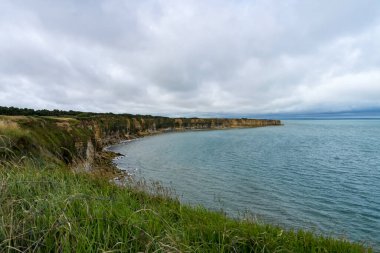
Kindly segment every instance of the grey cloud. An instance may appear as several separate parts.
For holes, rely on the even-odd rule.
[[[252,113],[323,111],[380,107],[378,99],[374,94],[379,94],[380,52],[376,42],[380,39],[379,3],[375,1],[252,1],[213,0],[205,1],[192,0],[188,1],[167,0],[131,1],[112,0],[106,1],[50,1],[34,0],[30,1],[6,0],[0,3],[0,97],[2,105],[99,111],[166,114],[201,112]]]

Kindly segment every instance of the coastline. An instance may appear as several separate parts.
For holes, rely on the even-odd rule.
[[[61,116],[18,116],[0,115],[0,134],[11,138],[6,147],[9,151],[2,151],[0,155],[7,159],[13,157],[15,152],[17,156],[35,157],[41,160],[47,160],[56,164],[64,164],[69,166],[75,171],[82,171],[103,174],[107,176],[118,174],[122,171],[112,165],[112,159],[118,155],[105,150],[104,148],[118,143],[143,137],[167,133],[190,131],[219,130],[242,128],[252,128],[268,126],[278,126],[282,125],[280,120],[253,119],[207,118],[173,118],[145,115],[98,115],[85,117]]]

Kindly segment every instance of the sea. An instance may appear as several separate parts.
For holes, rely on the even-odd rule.
[[[137,179],[143,178],[147,181],[160,182],[163,186],[172,188],[183,203],[194,205],[201,205],[209,209],[223,212],[232,217],[254,219],[259,222],[282,226],[287,229],[302,229],[329,236],[346,239],[379,248],[380,244],[380,120],[366,120],[284,120],[282,126],[205,131],[193,131],[169,133],[143,138],[113,146],[109,149],[126,155],[120,159],[115,160],[118,167],[133,175]]]

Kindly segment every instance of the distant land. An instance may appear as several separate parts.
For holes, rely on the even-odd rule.
[[[262,115],[260,116],[272,117],[280,119],[336,119],[380,119],[380,109],[375,109],[371,110],[350,111],[332,112],[326,112],[304,113],[288,113],[270,114]],[[258,114],[257,117],[259,117],[260,118]]]
[[[266,113],[262,114],[248,113],[199,113],[193,114],[193,113],[184,115],[187,117],[196,116],[201,118],[205,117],[238,118],[245,118],[268,119],[273,119],[273,118],[281,120],[320,120],[327,119],[325,120],[340,119],[380,119],[380,107],[375,109],[357,110],[348,111],[328,112],[303,112],[281,113]]]

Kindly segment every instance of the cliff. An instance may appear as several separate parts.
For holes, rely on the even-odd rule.
[[[197,130],[258,127],[268,126],[281,125],[281,121],[275,120],[241,119],[224,119],[176,118],[145,116],[134,116],[102,115],[104,116],[78,117],[57,117],[35,116],[0,116],[0,139],[4,148],[0,150],[0,159],[5,160],[16,157],[32,157],[43,161],[68,164],[82,167],[87,170],[104,154],[102,152],[105,146],[117,143],[126,139],[131,139],[162,132],[174,131]]]

